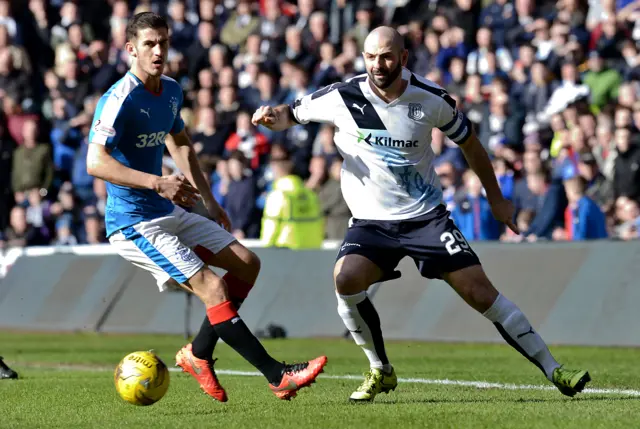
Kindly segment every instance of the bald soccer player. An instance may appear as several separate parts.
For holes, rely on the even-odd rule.
[[[489,157],[474,133],[471,124],[444,89],[404,68],[408,55],[401,36],[391,27],[378,27],[367,36],[363,52],[367,73],[323,88],[288,105],[273,107],[262,106],[254,113],[253,122],[277,131],[312,121],[332,124],[336,127],[335,142],[344,159],[341,186],[344,197],[353,215],[333,269],[339,315],[369,360],[370,368],[363,383],[349,398],[353,401],[372,401],[378,393],[393,390],[397,387],[397,377],[386,353],[378,313],[367,295],[367,289],[374,283],[400,277],[396,268],[402,257],[411,256],[423,277],[443,279],[472,307],[492,322],[506,341],[539,368],[564,395],[573,396],[591,380],[587,371],[566,369],[555,360],[545,343],[516,305],[497,291],[487,277],[476,254],[451,219],[443,203],[440,183],[432,164],[434,156],[430,146],[432,130],[436,126],[461,148],[470,166],[481,180],[495,218],[517,233],[517,228],[513,221],[514,207],[501,193]]]

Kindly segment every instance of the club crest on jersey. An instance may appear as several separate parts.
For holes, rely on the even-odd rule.
[[[176,252],[176,254],[182,261],[186,262],[190,262],[194,261],[194,257],[189,248],[183,247],[179,248]]]
[[[172,111],[174,118],[177,116],[178,112],[178,102],[176,97],[171,97],[170,102]]]
[[[424,114],[421,103],[409,103],[408,108],[408,117],[411,119],[415,120],[419,120],[423,118]]]

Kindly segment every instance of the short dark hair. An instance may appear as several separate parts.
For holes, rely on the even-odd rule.
[[[137,37],[139,31],[150,28],[155,29],[165,28],[168,32],[169,28],[166,19],[160,15],[150,12],[141,12],[132,17],[127,24],[126,31],[126,38],[128,42]]]
[[[248,161],[246,156],[245,155],[242,151],[236,149],[231,152],[228,156],[227,160],[236,160],[240,162],[243,166],[246,166]]]

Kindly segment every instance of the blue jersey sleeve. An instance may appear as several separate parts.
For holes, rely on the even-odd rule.
[[[118,144],[125,130],[126,115],[126,102],[127,96],[111,93],[103,95],[98,103],[89,135],[89,142],[105,145],[108,149],[114,149]]]
[[[183,130],[185,126],[184,122],[181,117],[181,112],[183,101],[184,96],[181,88],[178,86],[179,89],[178,94],[177,112],[175,116],[174,122],[171,130],[171,134],[178,134]]]

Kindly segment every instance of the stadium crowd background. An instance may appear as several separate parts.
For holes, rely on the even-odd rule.
[[[252,126],[249,118],[258,105],[288,103],[323,86],[365,72],[361,53],[367,32],[381,23],[394,25],[406,38],[411,70],[445,87],[476,127],[476,131],[492,157],[503,192],[515,203],[521,238],[504,232],[493,220],[477,177],[468,170],[460,150],[434,129],[433,148],[446,202],[468,240],[571,240],[608,237],[628,240],[638,238],[640,227],[640,1],[426,0],[362,0],[236,1],[230,0],[124,1],[0,0],[0,236],[0,247],[104,242],[105,185],[86,174],[87,135],[98,98],[128,70],[128,57],[124,49],[126,20],[134,13],[149,10],[169,16],[172,47],[165,72],[184,87],[185,105],[182,114],[214,193],[230,215],[237,238],[259,237],[261,213],[272,178],[269,158],[291,158],[296,173],[319,194],[327,221],[327,239],[342,239],[350,214],[339,190],[340,157],[333,143],[333,128],[312,123],[278,133]],[[176,168],[167,156],[165,174]]]

